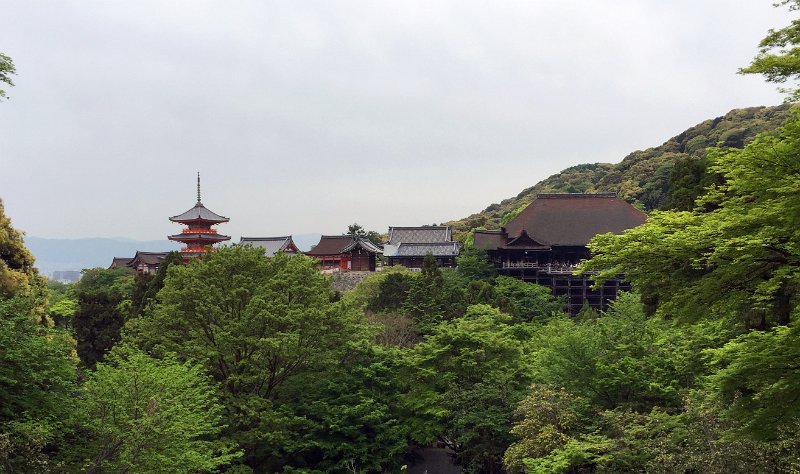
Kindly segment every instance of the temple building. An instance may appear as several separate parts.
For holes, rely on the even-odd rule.
[[[296,254],[300,252],[293,240],[291,236],[284,236],[280,237],[240,237],[240,245],[249,245],[264,249],[265,255],[268,257],[272,257],[279,252],[290,254]]]
[[[382,250],[368,239],[350,235],[328,236],[323,235],[318,244],[305,254],[320,261],[323,270],[338,271],[376,271],[377,255],[382,254]]]
[[[227,217],[220,216],[206,208],[201,202],[200,185],[200,177],[198,172],[197,183],[197,201],[194,207],[183,213],[169,218],[170,221],[182,224],[187,226],[181,233],[168,236],[168,239],[182,243],[186,246],[179,250],[185,260],[200,256],[213,249],[213,245],[220,242],[229,240],[230,236],[219,234],[212,226],[230,221]]]
[[[400,265],[414,269],[421,268],[424,257],[430,253],[435,257],[438,266],[451,268],[456,266],[456,259],[460,252],[460,244],[453,241],[450,226],[424,226],[422,227],[390,227],[388,233],[388,242],[384,245],[383,254],[388,260],[388,265]]]
[[[476,248],[485,249],[501,275],[508,275],[552,288],[554,296],[564,296],[569,314],[576,314],[586,302],[596,310],[605,310],[619,291],[629,290],[630,286],[619,279],[606,281],[599,289],[592,289],[594,282],[590,275],[572,275],[581,259],[589,258],[588,243],[596,235],[606,233],[620,234],[645,222],[647,215],[612,193],[591,194],[539,194],[534,201],[503,227],[498,230],[476,230],[474,234],[474,244]]]
[[[165,259],[169,252],[153,252],[137,251],[133,258],[123,257],[114,257],[112,263],[109,268],[124,267],[131,268],[139,274],[155,274],[162,261]]]

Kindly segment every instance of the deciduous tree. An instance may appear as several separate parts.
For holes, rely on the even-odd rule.
[[[105,363],[99,363],[82,388],[80,423],[84,431],[89,433],[82,449],[89,455],[84,464],[87,473],[116,472],[187,473],[216,471],[219,466],[229,463],[237,457],[231,446],[215,440],[222,430],[223,407],[218,401],[214,384],[199,366],[178,362],[173,354],[165,354],[158,360],[140,352],[113,351]]]

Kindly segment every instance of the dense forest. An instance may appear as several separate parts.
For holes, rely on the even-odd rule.
[[[337,294],[314,260],[302,255],[266,257],[261,250],[233,244],[186,263],[177,253],[169,256],[154,275],[137,275],[124,268],[86,270],[78,284],[63,285],[40,278],[22,237],[0,205],[0,471],[12,473],[84,472],[89,473],[383,473],[408,471],[421,447],[445,446],[465,473],[735,473],[800,471],[800,208],[800,109],[781,107],[741,111],[769,130],[752,138],[743,131],[734,142],[723,140],[722,121],[706,123],[665,150],[640,152],[625,165],[586,167],[593,190],[608,185],[651,210],[646,223],[621,235],[599,235],[590,244],[593,257],[580,267],[597,281],[624,274],[633,286],[600,315],[588,307],[572,318],[546,288],[498,275],[483,253],[467,247],[454,270],[440,270],[429,255],[420,273],[393,266],[373,274],[348,293]],[[741,72],[764,74],[775,83],[796,77],[800,22],[769,33],[755,62]],[[669,161],[668,188],[658,196],[625,169],[655,175]],[[659,165],[645,164],[660,155]]]

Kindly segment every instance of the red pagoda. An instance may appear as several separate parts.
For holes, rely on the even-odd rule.
[[[221,216],[207,209],[201,202],[200,185],[200,177],[198,172],[197,185],[197,202],[194,207],[183,213],[169,218],[170,221],[189,226],[179,234],[167,236],[171,240],[180,242],[186,245],[179,250],[185,260],[202,255],[213,248],[216,243],[229,240],[230,236],[218,234],[216,229],[212,229],[213,225],[228,222],[229,218]]]

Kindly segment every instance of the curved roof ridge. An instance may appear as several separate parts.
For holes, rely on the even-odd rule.
[[[198,220],[215,223],[229,222],[229,218],[217,214],[207,208],[199,201],[192,208],[179,215],[169,217],[170,221],[182,223],[183,222],[195,221]]]

